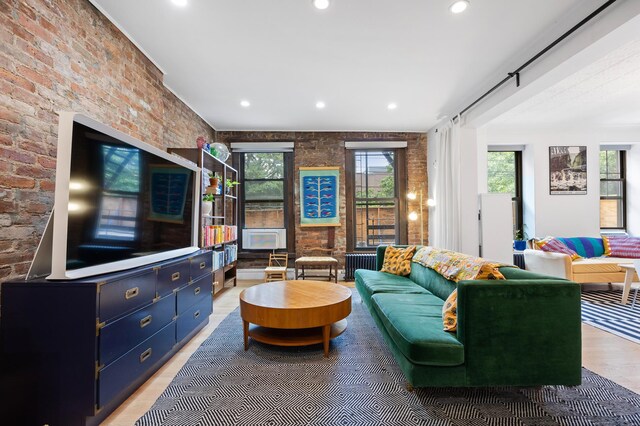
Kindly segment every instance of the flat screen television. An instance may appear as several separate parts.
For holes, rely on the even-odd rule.
[[[54,208],[27,277],[45,276],[52,280],[75,279],[123,270],[199,251],[197,244],[198,213],[200,193],[199,168],[193,163],[168,153],[77,113],[61,112],[59,119]]]

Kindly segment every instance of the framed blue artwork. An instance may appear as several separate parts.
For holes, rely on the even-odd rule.
[[[339,167],[300,167],[300,190],[301,226],[340,226],[339,217]]]

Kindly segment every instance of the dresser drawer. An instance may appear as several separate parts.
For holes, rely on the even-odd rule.
[[[191,258],[190,271],[191,269],[191,280],[194,281],[203,276],[207,274],[212,272],[212,251],[207,252]]]
[[[179,343],[182,340],[200,324],[208,319],[212,311],[212,301],[210,297],[209,298],[205,298],[178,316],[176,338]]]
[[[176,313],[175,308],[176,295],[173,293],[120,319],[107,325],[100,330],[99,341],[99,365],[107,365],[117,358],[154,334],[173,320]]]
[[[100,322],[105,322],[134,311],[152,302],[156,295],[156,271],[150,268],[146,272],[103,284],[99,288],[99,316]]]
[[[175,336],[176,322],[174,321],[124,355],[111,364],[100,370],[98,381],[98,407],[101,407],[109,402],[128,386],[148,370],[159,360],[172,349],[175,343]]]
[[[188,258],[180,261],[164,265],[158,270],[158,279],[157,292],[160,297],[164,296],[185,285],[190,281],[190,262]]]
[[[211,301],[212,285],[212,274],[209,274],[202,277],[198,280],[179,290],[177,294],[177,313],[179,314],[183,312],[191,306],[200,301],[200,299],[207,298]]]

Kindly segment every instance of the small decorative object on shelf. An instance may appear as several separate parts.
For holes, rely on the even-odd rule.
[[[230,155],[229,151],[226,145],[216,142],[210,145],[210,154],[214,157],[222,162],[226,162]]]
[[[211,187],[216,188],[216,192],[214,193],[218,194],[220,193],[218,189],[221,181],[220,177],[217,172],[213,172],[215,173],[209,174],[210,184]]]
[[[204,149],[204,148],[206,144],[206,140],[204,136],[198,136],[196,140],[197,146],[200,149]]]
[[[226,193],[228,194],[232,194],[232,191],[235,186],[240,184],[240,182],[227,178],[225,182]]]
[[[206,216],[211,214],[211,212],[213,208],[213,204],[214,196],[211,194],[205,194],[204,196],[203,194],[202,211],[202,215]]]

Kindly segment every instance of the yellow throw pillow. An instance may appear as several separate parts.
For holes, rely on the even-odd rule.
[[[404,276],[409,275],[411,271],[411,261],[416,249],[416,246],[409,246],[405,248],[399,248],[388,246],[385,251],[383,265],[381,271],[397,275]]]
[[[457,329],[457,289],[455,289],[449,296],[446,300],[443,306],[442,314],[444,327],[444,331],[455,332]]]
[[[449,296],[444,303],[442,312],[444,331],[453,332],[457,331],[457,289],[455,289]],[[501,264],[493,263],[488,263],[483,265],[482,265],[475,278],[477,280],[505,280],[505,278],[498,268]]]

